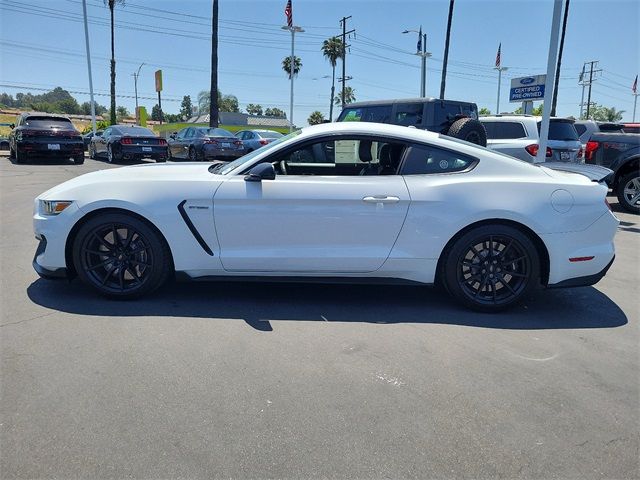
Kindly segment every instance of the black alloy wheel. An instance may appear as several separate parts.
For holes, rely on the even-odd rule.
[[[107,147],[107,158],[109,163],[117,163],[122,160],[122,154],[116,147],[115,149],[111,143]]]
[[[95,147],[91,142],[88,147],[89,158],[91,159],[95,159],[96,157]]]
[[[124,214],[106,214],[90,220],[81,227],[74,242],[73,251],[74,266],[81,279],[102,294],[109,297],[124,299],[138,297],[156,289],[166,281],[171,270],[170,254],[165,242],[155,231],[142,221]]]
[[[456,241],[447,256],[445,267],[445,285],[450,293],[468,307],[478,311],[491,312],[502,310],[511,306],[522,300],[531,290],[539,284],[540,270],[537,250],[529,238],[517,229],[501,225],[479,227],[469,232]]]

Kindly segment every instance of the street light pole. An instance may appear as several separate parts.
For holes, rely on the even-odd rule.
[[[508,67],[494,67],[494,69],[498,70],[499,75],[498,76],[498,82],[497,101],[496,114],[500,114],[499,104],[500,106],[500,100],[501,82],[501,78],[502,72],[508,70]]]
[[[426,76],[427,68],[426,59],[432,56],[432,53],[426,51],[426,44],[427,34],[421,31],[411,30],[404,30],[402,33],[404,34],[412,32],[418,34],[419,46],[420,48],[417,49],[416,55],[421,56],[421,74],[420,97],[426,97],[427,78]]]
[[[96,132],[96,124],[95,107],[92,76],[89,40],[88,25],[86,4],[86,0],[83,0],[82,4],[83,6],[84,29],[85,33],[86,49],[89,82],[90,96],[90,109],[92,121],[92,130],[94,136]]]
[[[139,125],[140,121],[139,119],[138,106],[137,81],[138,77],[139,77],[140,71],[144,63],[142,63],[139,67],[137,71],[137,72],[132,74],[134,78],[135,100],[135,110],[136,124]]]
[[[295,61],[294,49],[295,37],[296,32],[301,33],[305,30],[298,26],[283,26],[282,29],[287,30],[291,32],[291,45],[290,68],[290,82],[291,80],[290,89],[290,119],[289,117],[290,127],[289,129],[291,133],[293,130],[293,114],[294,92],[294,83]]]

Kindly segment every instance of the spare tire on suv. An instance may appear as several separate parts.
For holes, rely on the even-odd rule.
[[[446,135],[473,143],[482,146],[486,147],[487,143],[487,136],[485,128],[480,121],[472,118],[460,118],[453,123],[449,128]]]

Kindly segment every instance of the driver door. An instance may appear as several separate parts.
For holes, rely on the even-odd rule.
[[[363,168],[375,164],[380,147],[376,139],[357,137],[333,136],[314,141],[299,148],[294,147],[286,152],[272,155],[266,159],[282,169],[275,179],[256,182],[245,181],[244,174],[235,175],[221,185],[214,195],[214,215],[220,250],[221,261],[225,270],[246,272],[359,273],[373,272],[381,267],[389,255],[405,220],[410,199],[405,182],[400,175],[359,175]],[[359,154],[361,141],[369,141],[371,155],[363,163]]]

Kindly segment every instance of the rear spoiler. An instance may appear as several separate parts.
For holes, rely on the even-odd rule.
[[[580,174],[590,179],[591,181],[598,182],[606,181],[614,173],[611,169],[597,165],[587,164],[582,164],[559,162],[544,162],[542,163],[538,163],[537,165],[554,170]]]

